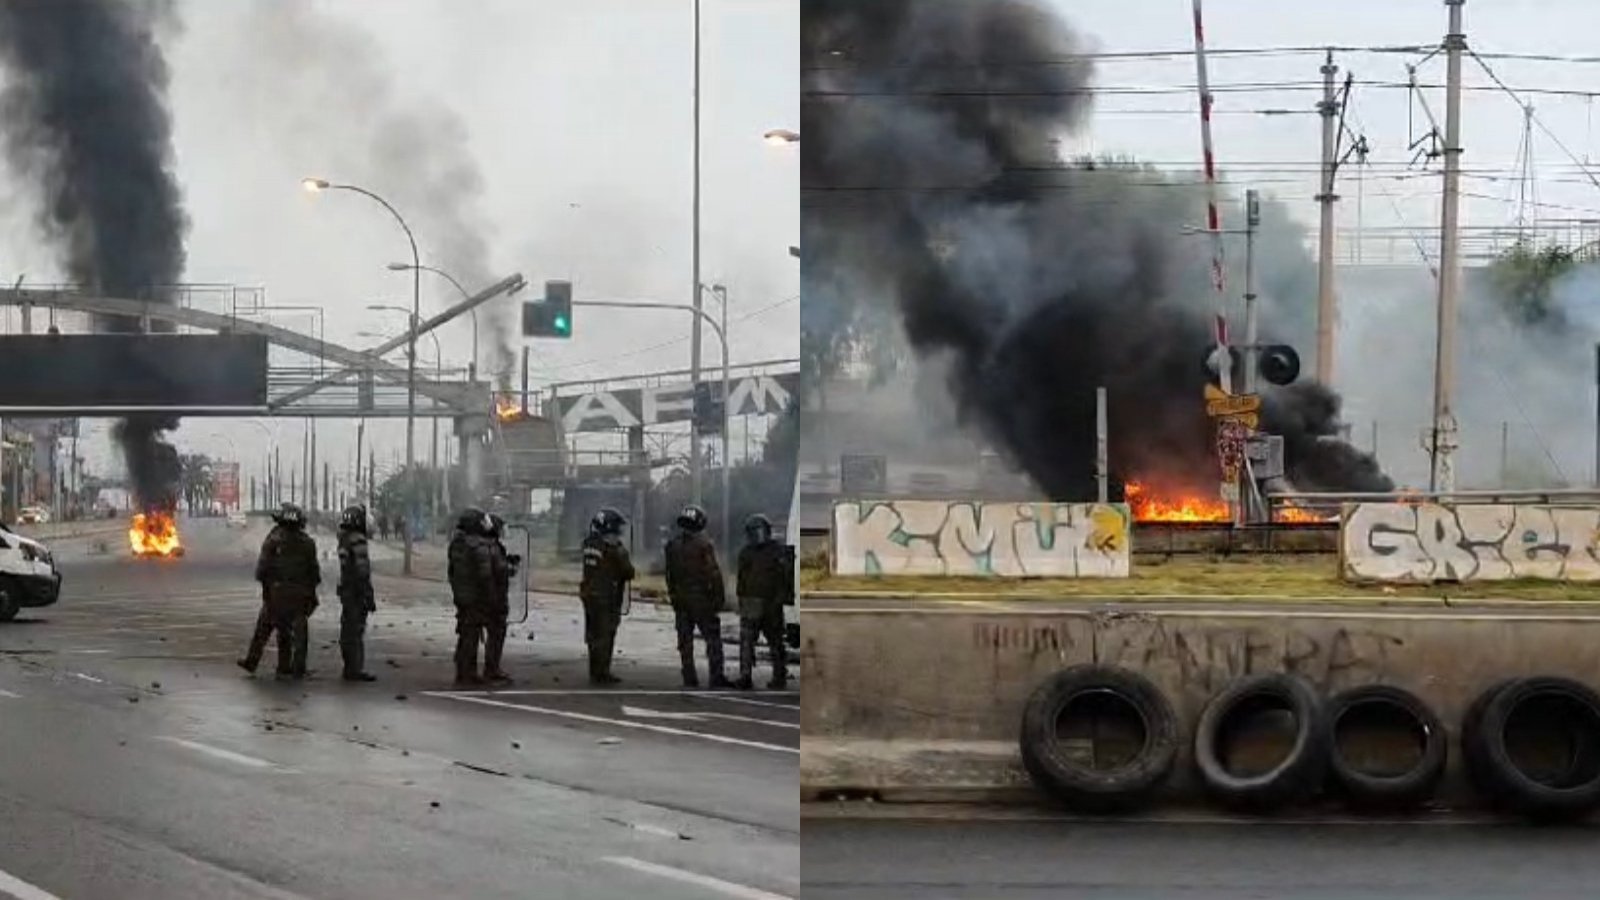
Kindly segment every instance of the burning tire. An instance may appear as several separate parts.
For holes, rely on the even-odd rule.
[[[1024,766],[1037,785],[1070,807],[1094,811],[1120,811],[1144,804],[1171,773],[1178,744],[1178,723],[1170,704],[1152,682],[1133,672],[1109,666],[1083,665],[1057,672],[1034,690],[1026,705],[1021,727],[1020,746]]]
[[[1337,791],[1353,806],[1377,809],[1403,809],[1418,806],[1433,796],[1447,765],[1448,739],[1439,717],[1418,697],[1402,689],[1384,685],[1371,685],[1348,690],[1334,697],[1327,706],[1330,776]]]
[[[1307,800],[1320,786],[1327,762],[1326,724],[1320,698],[1308,682],[1292,675],[1270,674],[1244,678],[1225,689],[1207,704],[1197,726],[1194,745],[1195,764],[1206,788],[1223,805],[1244,810],[1267,812]]]
[[[1579,818],[1600,807],[1600,695],[1581,683],[1561,677],[1535,677],[1510,680],[1492,688],[1478,698],[1463,721],[1462,748],[1469,780],[1493,808],[1539,820],[1569,820]]]

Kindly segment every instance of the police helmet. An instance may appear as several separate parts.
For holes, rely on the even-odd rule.
[[[306,523],[305,513],[297,504],[290,502],[285,502],[280,507],[279,511],[273,515],[274,521],[283,526],[294,528],[303,528]]]
[[[601,535],[619,535],[626,524],[626,519],[620,512],[613,508],[607,507],[600,510],[591,518],[590,529],[592,534]]]
[[[707,523],[707,517],[705,511],[697,505],[689,504],[683,508],[676,520],[679,527],[689,532],[698,532],[703,531]]]
[[[744,531],[752,543],[763,543],[771,539],[772,533],[772,525],[770,519],[763,514],[757,513],[748,517],[744,524]]]
[[[366,533],[368,529],[368,522],[366,510],[361,505],[353,505],[343,510],[341,515],[340,526],[341,530]]]
[[[490,536],[498,539],[503,535],[505,520],[499,515],[491,512],[487,517],[489,523],[487,533]]]
[[[486,514],[480,509],[476,507],[467,507],[458,514],[457,527],[462,531],[468,534],[484,534],[488,532],[488,526]]]

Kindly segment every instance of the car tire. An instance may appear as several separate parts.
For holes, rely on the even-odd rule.
[[[15,619],[21,609],[21,599],[16,585],[6,578],[0,578],[0,622],[9,622]]]
[[[1448,754],[1448,739],[1443,725],[1436,713],[1414,694],[1396,687],[1385,685],[1369,685],[1341,692],[1328,703],[1326,712],[1329,774],[1336,790],[1350,805],[1360,808],[1395,810],[1414,808],[1432,798],[1445,771]],[[1341,753],[1340,735],[1343,725],[1353,722],[1361,710],[1381,710],[1401,715],[1405,727],[1420,733],[1422,744],[1419,758],[1406,771],[1392,775],[1365,771]]]
[[[1582,683],[1566,678],[1543,676],[1512,680],[1487,692],[1474,705],[1476,713],[1463,722],[1462,742],[1470,779],[1493,808],[1539,821],[1569,821],[1581,818],[1600,807],[1600,695]],[[1559,706],[1545,711],[1544,723],[1558,725],[1572,741],[1572,755],[1561,775],[1545,779],[1524,769],[1512,752],[1510,738],[1517,729],[1531,723],[1518,723],[1517,716],[1538,713],[1530,704],[1553,700]]]
[[[1036,784],[1068,807],[1093,812],[1121,812],[1144,805],[1171,774],[1179,742],[1177,718],[1169,702],[1152,682],[1137,673],[1110,666],[1080,665],[1057,672],[1037,687],[1027,701],[1021,725],[1020,746],[1024,767]],[[1075,701],[1091,697],[1113,702],[1138,719],[1142,741],[1130,759],[1108,770],[1082,763],[1069,754],[1057,728]]]
[[[1207,704],[1196,727],[1194,742],[1195,764],[1205,788],[1222,805],[1243,811],[1266,812],[1278,810],[1309,799],[1322,783],[1327,761],[1326,723],[1320,698],[1308,681],[1288,674],[1267,674],[1243,678],[1223,690]],[[1243,776],[1230,771],[1222,756],[1221,743],[1235,717],[1261,707],[1282,708],[1295,718],[1295,735],[1287,754],[1267,771]]]

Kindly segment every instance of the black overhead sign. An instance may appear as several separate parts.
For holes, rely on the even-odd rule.
[[[657,387],[599,391],[556,397],[563,431],[567,433],[602,431],[639,426],[649,426],[690,420],[693,412],[694,394],[692,383],[687,381]],[[784,373],[773,375],[746,375],[729,381],[728,412],[730,416],[777,414],[784,412],[797,400],[799,373]],[[701,381],[720,395],[721,377]]]
[[[90,413],[96,408],[148,408],[166,410],[263,407],[266,403],[268,339],[253,335],[107,334],[0,335],[0,408],[80,409]]]

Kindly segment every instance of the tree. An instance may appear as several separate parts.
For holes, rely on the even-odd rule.
[[[194,515],[199,507],[209,507],[214,497],[215,487],[213,479],[213,462],[206,454],[181,454],[179,458],[180,470],[179,493],[190,515]]]
[[[1577,265],[1577,258],[1571,249],[1558,245],[1537,248],[1527,241],[1519,241],[1493,261],[1489,268],[1489,276],[1496,300],[1516,323],[1527,325],[1538,325],[1558,328],[1565,323],[1565,316],[1554,303],[1553,289],[1556,282]]]

